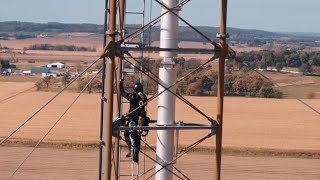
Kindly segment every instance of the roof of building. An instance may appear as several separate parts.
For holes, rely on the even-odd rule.
[[[46,67],[31,67],[31,73],[34,74],[49,73],[50,72],[50,68]]]
[[[48,64],[49,65],[66,65],[64,63],[56,62]]]

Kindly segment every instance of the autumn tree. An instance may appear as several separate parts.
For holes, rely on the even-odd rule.
[[[65,86],[70,83],[71,79],[71,74],[69,72],[65,72],[67,73],[64,73],[61,80],[63,85]]]
[[[39,90],[48,89],[52,82],[52,78],[53,79],[51,76],[47,76],[41,79],[42,80],[37,81],[35,85],[37,90]]]

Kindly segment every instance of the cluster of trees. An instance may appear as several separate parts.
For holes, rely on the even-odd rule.
[[[8,60],[0,60],[0,69],[5,68],[10,68],[10,61]]]
[[[12,64],[11,64],[9,60],[0,60],[0,71],[3,67],[5,69],[12,68],[16,68],[16,65]]]
[[[258,68],[265,69],[269,66],[272,66],[279,70],[280,70],[284,67],[294,67],[299,68],[301,72],[314,72],[319,70],[320,64],[320,52],[316,51],[308,51],[301,49],[292,49],[280,48],[277,50],[266,50],[246,52],[242,52],[237,55],[236,59],[238,63],[239,67],[246,65],[250,69],[254,69]]]
[[[253,71],[250,71],[245,68],[236,71],[234,67],[235,63],[228,63],[225,78],[225,94],[232,96],[247,96],[254,97],[277,98],[282,98],[282,93],[274,88],[272,83],[266,79],[261,77]],[[218,72],[214,70],[211,63],[198,70],[196,73],[195,73],[187,77],[184,81],[180,82],[177,86],[177,92],[183,95],[198,96],[211,96],[217,94],[218,76]],[[197,68],[203,63],[201,60],[195,59],[185,60],[184,58],[180,58],[176,60],[177,77],[179,78],[183,77],[193,71]],[[153,74],[158,75],[158,68],[160,65],[160,60],[150,60],[152,61],[143,60],[144,67],[149,67]],[[148,78],[145,78],[144,81],[145,88],[147,93],[153,94],[157,92],[157,83],[152,80]],[[125,77],[131,77],[125,82],[125,86],[130,87],[130,83],[138,81],[138,76],[129,75]]]
[[[73,78],[69,72],[67,72],[60,78],[56,78],[49,76],[44,77],[35,83],[36,88],[38,91],[42,90],[46,91],[50,90],[54,90],[61,87],[65,86],[71,82],[72,78]],[[102,87],[102,85],[101,76],[100,78],[96,78],[89,84],[88,84],[91,79],[93,77],[88,77],[90,76],[87,77],[79,78],[76,82],[72,89],[74,89],[80,92],[81,91],[86,87],[86,89],[85,91],[89,93],[96,92],[100,92]]]
[[[282,98],[282,93],[274,88],[272,83],[266,79],[261,77],[253,71],[249,71],[245,69],[241,69],[237,71],[226,71],[225,78],[225,85],[224,87],[225,91],[225,95],[234,96],[248,96],[253,97],[276,98]],[[192,75],[183,82],[178,85],[177,91],[181,94],[189,95],[194,96],[204,96],[217,95],[218,76],[218,72],[214,71],[210,64],[198,72]]]
[[[71,45],[60,45],[42,44],[35,44],[30,46],[24,49],[27,50],[48,50],[65,51],[88,51],[95,52],[96,50],[96,48],[87,47]]]
[[[53,84],[55,84],[53,83],[58,81],[53,81],[54,78],[50,76],[46,76],[48,77],[45,77],[35,83],[35,85],[37,90],[42,90],[49,89],[49,87]]]
[[[251,71],[245,68],[236,71],[233,65],[236,63],[228,63],[225,78],[225,94],[231,96],[247,96],[254,97],[277,98],[282,98],[282,93],[273,88],[273,84],[268,80],[263,78]],[[196,96],[213,96],[217,94],[218,74],[214,69],[210,63],[208,64],[186,78],[177,85],[177,92],[183,95]],[[183,58],[178,58],[176,61],[177,78],[181,78],[198,68],[203,63],[201,60],[195,59],[186,60]],[[71,75],[67,73],[59,80],[52,80],[56,78],[46,77],[36,83],[38,90],[44,90],[59,86],[60,87],[69,83],[71,79]],[[158,79],[151,74],[158,76],[158,69],[161,64],[159,60],[148,60],[144,59],[141,61],[145,71],[149,69],[153,72],[148,74],[156,80]],[[143,75],[144,92],[150,94],[156,94],[158,89],[157,83],[151,79]],[[124,86],[127,92],[133,91],[132,86],[134,83],[139,81],[139,73],[125,76]],[[100,77],[93,80],[91,84],[87,87],[86,91],[90,93],[95,92],[100,92],[102,87],[101,77]],[[88,83],[92,77],[89,76],[78,79],[74,87],[77,91],[81,91]],[[131,67],[125,63],[124,67]],[[115,86],[115,94],[118,90]],[[96,68],[101,68],[98,64]]]
[[[225,77],[225,87],[224,85],[226,95],[237,96],[263,97],[266,98],[280,98],[282,97],[282,93],[278,90],[274,88],[273,89],[273,84],[268,80],[260,76],[253,71],[248,71],[244,69],[241,70],[233,73],[227,73]]]
[[[19,21],[9,21],[5,22],[0,22],[0,32],[27,32],[31,33],[52,32],[56,33],[67,32],[86,32],[99,33],[103,33],[103,29],[104,29],[102,25],[88,24],[66,24],[54,22],[42,23],[19,22],[17,22]]]
[[[0,33],[0,40],[8,40],[9,38],[22,39],[33,38],[36,36],[32,34],[18,33],[12,33],[14,34],[10,33]]]

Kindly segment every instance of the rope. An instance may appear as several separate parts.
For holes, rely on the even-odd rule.
[[[101,68],[97,74],[90,80],[78,95],[68,107],[61,115],[58,119],[47,132],[37,143],[26,157],[15,170],[11,175],[9,178],[9,180],[12,178],[21,167],[32,154],[36,149],[39,145],[47,136],[60,121],[69,110],[79,98],[86,89],[92,82],[97,76],[101,71],[103,69]]]
[[[34,86],[30,88],[17,93],[8,97],[4,99],[0,100],[0,104],[4,103],[6,101],[15,97],[28,91],[35,88],[35,86]]]
[[[51,98],[40,108],[28,118],[14,130],[5,137],[0,143],[1,146],[4,142],[5,142],[15,133],[27,123],[34,117],[50,103],[57,97],[66,89],[81,76],[97,62],[101,59],[102,55],[101,57],[97,59],[82,72],[72,80],[66,85],[56,94]]]

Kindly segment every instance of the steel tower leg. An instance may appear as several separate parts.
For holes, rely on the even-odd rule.
[[[226,41],[227,36],[226,34],[227,12],[227,0],[221,0],[221,6],[220,27],[220,33],[219,37],[220,37],[219,43],[221,47],[221,55],[219,59],[219,66],[218,81],[217,106],[217,122],[219,123],[220,127],[217,131],[216,136],[216,159],[215,176],[215,180],[220,180],[221,178],[221,165],[222,145],[222,141],[223,119],[223,114],[224,92],[224,84],[225,64],[225,60],[227,56],[227,50],[228,52]]]
[[[105,102],[104,110],[105,116],[105,123],[106,121],[105,130],[105,138],[106,136],[105,145],[106,149],[105,156],[105,170],[104,179],[107,180],[111,180],[111,176],[112,160],[111,155],[112,157],[112,132],[113,110],[113,101],[114,81],[115,59],[115,43],[116,31],[115,33],[116,27],[116,0],[109,0],[109,22],[107,34],[108,36],[108,43],[110,48],[106,51],[109,51],[109,57],[106,63],[107,70],[106,73],[106,78],[107,76],[105,83],[107,89],[106,94],[107,102]]]
[[[105,91],[107,88],[106,83],[105,85],[106,77],[106,59],[104,56],[102,63],[103,63],[102,82],[101,102],[101,110],[100,129],[100,137],[99,156],[99,180],[103,180],[104,176],[105,164],[104,165],[105,157],[105,144],[102,142],[105,142],[105,123],[106,125],[105,118],[104,107],[106,103],[106,99],[105,96],[106,95]],[[105,8],[104,27],[104,37],[103,46],[104,48],[107,44],[107,38],[106,33],[108,21],[108,0],[105,0]]]

